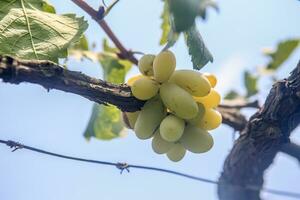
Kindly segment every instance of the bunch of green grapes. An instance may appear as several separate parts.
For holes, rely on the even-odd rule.
[[[208,131],[215,129],[222,123],[222,115],[215,109],[219,104],[221,100],[221,96],[214,88],[218,82],[214,75],[206,73],[203,74],[193,70],[175,70],[176,66],[176,59],[172,52],[167,50],[160,53],[157,56],[148,54],[143,56],[139,61],[138,65],[141,74],[133,77],[126,82],[131,88],[132,94],[138,99],[147,101],[140,111],[130,113],[130,112],[123,113],[123,119],[125,124],[128,128],[133,129],[137,137],[143,140],[152,138],[152,147],[154,151],[159,154],[166,154],[171,161],[178,162],[185,156],[187,150],[194,153],[203,153],[209,151],[213,145],[213,139]]]

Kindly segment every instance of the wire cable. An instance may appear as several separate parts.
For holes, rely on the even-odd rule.
[[[119,162],[111,162],[95,160],[69,156],[55,153],[36,148],[29,146],[13,141],[9,140],[5,141],[6,140],[0,140],[0,143],[8,146],[13,149],[12,152],[14,152],[19,149],[26,149],[35,152],[48,155],[65,159],[83,162],[98,164],[102,165],[115,166],[118,170],[119,168],[121,175],[125,169],[127,172],[131,172],[128,170],[133,168],[137,169],[148,170],[171,174],[198,181],[211,184],[218,185],[218,181],[213,180],[195,176],[179,172],[172,170],[154,167],[139,165],[135,165]],[[261,191],[263,192],[281,196],[290,197],[298,199],[300,199],[300,193],[284,191],[282,190],[278,190],[266,188],[262,188],[258,186],[248,186],[244,188],[246,189],[256,191]],[[240,186],[236,186],[232,185],[232,187],[239,187],[240,189]]]

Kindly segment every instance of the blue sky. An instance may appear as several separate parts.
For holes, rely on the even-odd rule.
[[[225,125],[212,132],[215,142],[214,148],[208,153],[201,155],[189,154],[179,163],[172,163],[163,156],[159,156],[153,153],[149,141],[138,140],[130,130],[127,137],[108,142],[96,140],[86,141],[82,135],[90,115],[92,103],[86,99],[75,95],[53,90],[49,92],[39,86],[29,84],[13,85],[0,83],[0,123],[0,138],[14,140],[43,149],[69,155],[116,162],[124,162],[168,168],[211,179],[217,179],[220,174],[224,160],[232,145],[231,136],[233,130]],[[215,185],[209,185],[175,176],[146,171],[132,169],[130,174],[125,173],[121,176],[118,170],[111,167],[75,162],[46,156],[23,150],[12,153],[6,146],[0,146],[0,200],[61,200],[102,199],[111,200],[119,198],[126,199],[142,199],[146,200],[161,199],[200,199],[213,200],[217,198]],[[241,72],[245,69],[255,70],[257,66],[262,65],[268,61],[262,55],[260,50],[264,47],[273,47],[277,42],[289,38],[300,37],[299,27],[300,9],[300,1],[292,0],[255,0],[251,1],[239,0],[218,1],[220,8],[219,15],[211,9],[207,22],[198,21],[197,25],[214,57],[214,63],[207,65],[203,71],[217,73],[219,80],[218,88],[223,94],[231,88],[242,90],[242,76]],[[158,53],[161,48],[158,43],[161,32],[159,16],[162,10],[162,5],[161,1],[132,0],[128,1],[121,0],[108,17],[107,21],[126,47],[148,53]],[[292,191],[299,191],[300,172],[298,162],[280,153],[273,165],[265,175],[267,187]],[[69,1],[51,0],[59,13],[76,12],[80,16],[85,16],[90,25],[87,34],[91,42],[96,42],[100,46],[104,33],[86,14]],[[67,63],[71,69],[81,71],[92,76],[101,78],[101,69],[97,64],[86,61],[82,63],[71,61]],[[179,68],[187,68],[191,69],[192,65],[182,38],[171,50],[176,54]],[[278,77],[285,77],[296,64],[299,58],[300,53],[298,50],[278,73]],[[263,89],[259,99],[263,100],[271,83],[262,80],[261,85]],[[283,198],[268,194],[263,194],[266,199],[278,200]],[[88,1],[96,8],[100,1]],[[293,139],[300,142],[300,137],[294,132]],[[134,68],[129,75],[139,73]]]

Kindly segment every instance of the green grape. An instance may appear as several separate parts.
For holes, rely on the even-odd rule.
[[[129,79],[128,78],[127,85],[132,86],[135,81],[143,77],[143,75],[139,74],[140,75],[136,75],[132,77]]]
[[[206,109],[203,117],[198,126],[198,127],[203,129],[206,130],[212,130],[217,128],[222,122],[222,118],[221,114],[217,111],[213,109]]]
[[[203,97],[195,97],[193,98],[197,101],[196,102],[202,103],[206,108],[215,108],[219,105],[221,101],[221,97],[219,93],[213,88],[212,88],[210,93],[207,96]]]
[[[159,88],[159,84],[155,81],[147,77],[142,77],[134,81],[134,82],[131,87],[132,92],[134,96],[138,99],[143,100],[147,100],[155,96],[158,92]]]
[[[195,117],[197,115],[198,111],[198,106],[197,104],[191,95],[183,89],[173,83],[167,83],[169,82],[162,84],[161,88],[160,89],[160,95],[162,99],[163,102],[167,108],[177,116],[183,119],[191,119]]]
[[[175,143],[168,142],[163,139],[160,134],[159,129],[156,130],[158,131],[156,131],[154,136],[152,140],[152,148],[154,152],[158,154],[162,154],[166,153],[171,149],[174,144]]]
[[[214,88],[217,84],[217,79],[215,75],[208,73],[204,73],[203,75],[207,78],[210,83],[212,88]]]
[[[173,53],[172,52],[167,50],[160,53],[155,57],[153,64],[153,68],[154,76],[155,80],[161,83],[167,81],[170,77],[174,71],[176,66],[176,59]]]
[[[159,128],[161,136],[163,139],[169,142],[174,142],[179,140],[182,135],[184,131],[185,121],[171,114],[164,118],[160,125],[160,128]]]
[[[171,149],[167,152],[167,156],[171,161],[176,162],[180,161],[184,157],[186,153],[186,149],[184,148],[182,144],[178,143],[177,143],[173,145]]]
[[[188,150],[194,153],[203,153],[209,151],[212,147],[214,143],[213,140],[212,136],[206,131],[190,124],[188,124],[185,129],[184,133],[181,139],[180,140],[181,144]]]
[[[195,125],[199,124],[199,123],[202,119],[205,113],[205,108],[203,104],[202,103],[198,103],[197,101],[198,108],[198,112],[196,116],[196,117],[193,118],[186,121],[193,125]]]
[[[169,82],[175,83],[176,84],[187,91],[193,96],[202,97],[208,95],[211,89],[211,86],[208,80],[200,73],[196,71],[190,70],[176,70],[170,78]]]
[[[125,126],[130,129],[133,129],[136,122],[139,114],[140,112],[141,111],[138,111],[134,112],[122,112],[122,119]]]
[[[155,58],[155,55],[147,54],[143,56],[142,57],[138,62],[139,71],[144,75],[147,76],[151,76],[155,75],[153,73],[153,62]]]
[[[138,138],[143,139],[148,139],[152,137],[155,131],[159,126],[161,122],[164,118],[166,115],[166,109],[163,104],[160,98],[158,96],[147,101],[140,112],[134,127],[134,130]]]

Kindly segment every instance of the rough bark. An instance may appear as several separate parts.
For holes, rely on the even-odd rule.
[[[289,137],[292,130],[297,127],[300,121],[300,62],[288,79],[275,83],[267,98],[263,107],[256,113],[252,116],[241,133],[239,138],[235,143],[224,164],[223,171],[219,180],[218,191],[219,198],[222,200],[260,200],[260,192],[254,189],[261,189],[263,186],[263,176],[265,171],[272,163],[274,158],[281,147],[283,145],[289,142]]]
[[[53,63],[48,61],[29,61],[19,60],[5,56],[0,56],[0,78],[5,82],[16,84],[23,82],[38,84],[42,86],[48,90],[55,89],[71,93],[77,94],[97,103],[102,104],[112,104],[124,111],[136,111],[145,103],[137,99],[132,96],[130,88],[124,84],[119,85],[110,83],[84,75],[80,72],[71,71]]]
[[[55,89],[79,95],[100,104],[111,104],[116,106],[123,111],[136,111],[140,109],[145,102],[137,99],[133,97],[129,86],[125,84],[118,85],[109,83],[104,81],[87,76],[79,72],[68,70],[54,63],[47,61],[28,61],[20,60],[10,57],[4,56],[0,56],[0,79],[7,83],[18,84],[24,82],[38,84],[42,86],[48,90]],[[219,109],[222,114],[224,119],[224,123],[237,130],[241,130],[244,126],[246,121],[245,117],[239,113],[240,106],[247,107],[253,107],[253,104],[246,103],[237,105],[237,107],[229,103],[226,105],[222,105]]]
[[[292,143],[285,144],[281,146],[280,150],[281,152],[286,154],[298,160],[298,161],[300,165],[300,146],[297,144],[290,142]]]

